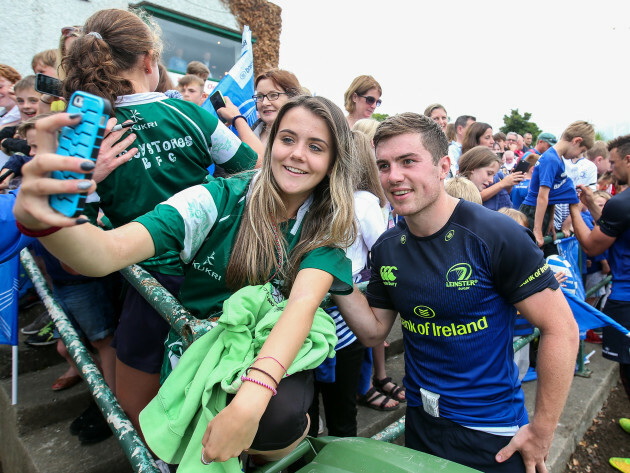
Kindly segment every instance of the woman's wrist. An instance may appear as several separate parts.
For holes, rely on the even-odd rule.
[[[16,225],[18,229],[23,235],[36,238],[44,237],[54,233],[62,229],[59,227],[50,227],[37,229],[25,227],[23,224],[16,220]]]
[[[247,118],[242,115],[238,115],[234,117],[233,117],[231,121],[231,126],[235,128],[236,127],[235,124],[238,119],[243,119],[247,124]]]

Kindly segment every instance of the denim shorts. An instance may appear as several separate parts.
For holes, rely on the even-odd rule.
[[[91,341],[101,340],[114,333],[114,324],[117,313],[117,301],[120,295],[115,279],[119,276],[115,274],[104,278],[96,278],[72,284],[53,283],[53,292],[54,296],[68,317],[80,336]]]

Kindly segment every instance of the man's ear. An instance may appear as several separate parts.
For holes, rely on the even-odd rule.
[[[451,161],[450,156],[446,155],[439,159],[438,167],[440,171],[440,175],[441,179],[445,179],[449,172],[451,167]]]

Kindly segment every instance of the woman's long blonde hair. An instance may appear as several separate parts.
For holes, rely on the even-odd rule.
[[[354,218],[353,191],[355,187],[357,168],[356,151],[350,129],[340,109],[329,100],[323,97],[299,96],[286,103],[281,109],[270,131],[261,171],[252,184],[251,194],[247,203],[226,272],[227,286],[235,290],[247,285],[263,284],[277,270],[279,279],[284,281],[283,292],[288,295],[299,270],[300,262],[307,253],[319,247],[336,247],[344,249],[352,244],[356,236]],[[287,212],[271,167],[271,155],[274,142],[284,115],[292,109],[302,107],[325,121],[331,135],[333,156],[330,173],[313,189],[313,201],[304,219],[299,240],[292,252],[287,255],[287,243],[281,232],[277,231],[277,223],[288,219]],[[276,233],[280,242],[283,265],[279,268]]]

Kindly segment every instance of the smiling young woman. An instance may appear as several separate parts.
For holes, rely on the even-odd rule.
[[[42,241],[50,251],[78,271],[89,275],[106,274],[141,260],[170,251],[177,253],[187,269],[178,298],[196,317],[205,318],[222,310],[223,302],[241,287],[271,283],[287,300],[286,306],[260,349],[249,375],[230,403],[209,422],[201,445],[192,441],[186,449],[185,461],[210,460],[224,461],[248,449],[273,460],[289,452],[306,434],[309,422],[306,412],[312,398],[312,384],[309,371],[283,379],[311,329],[316,311],[327,292],[344,294],[352,291],[351,266],[343,251],[355,238],[353,192],[357,167],[356,154],[349,128],[341,110],[326,98],[302,96],[290,101],[281,108],[271,130],[261,170],[190,187],[128,224],[106,232],[89,225],[75,225],[75,220],[62,217],[48,206],[48,195],[62,191],[79,192],[77,184],[84,181],[58,181],[47,179],[48,171],[54,169],[80,170],[82,160],[54,155],[56,130],[75,121],[66,114],[58,114],[43,120],[40,153],[23,169],[24,181],[15,206],[16,219],[26,228],[44,230],[52,226],[67,227],[43,237]],[[157,434],[148,428],[144,435],[150,447]],[[269,408],[274,415],[263,416]],[[213,271],[206,271],[209,260]],[[288,436],[286,425],[293,426]],[[276,382],[269,388],[270,377]]]

